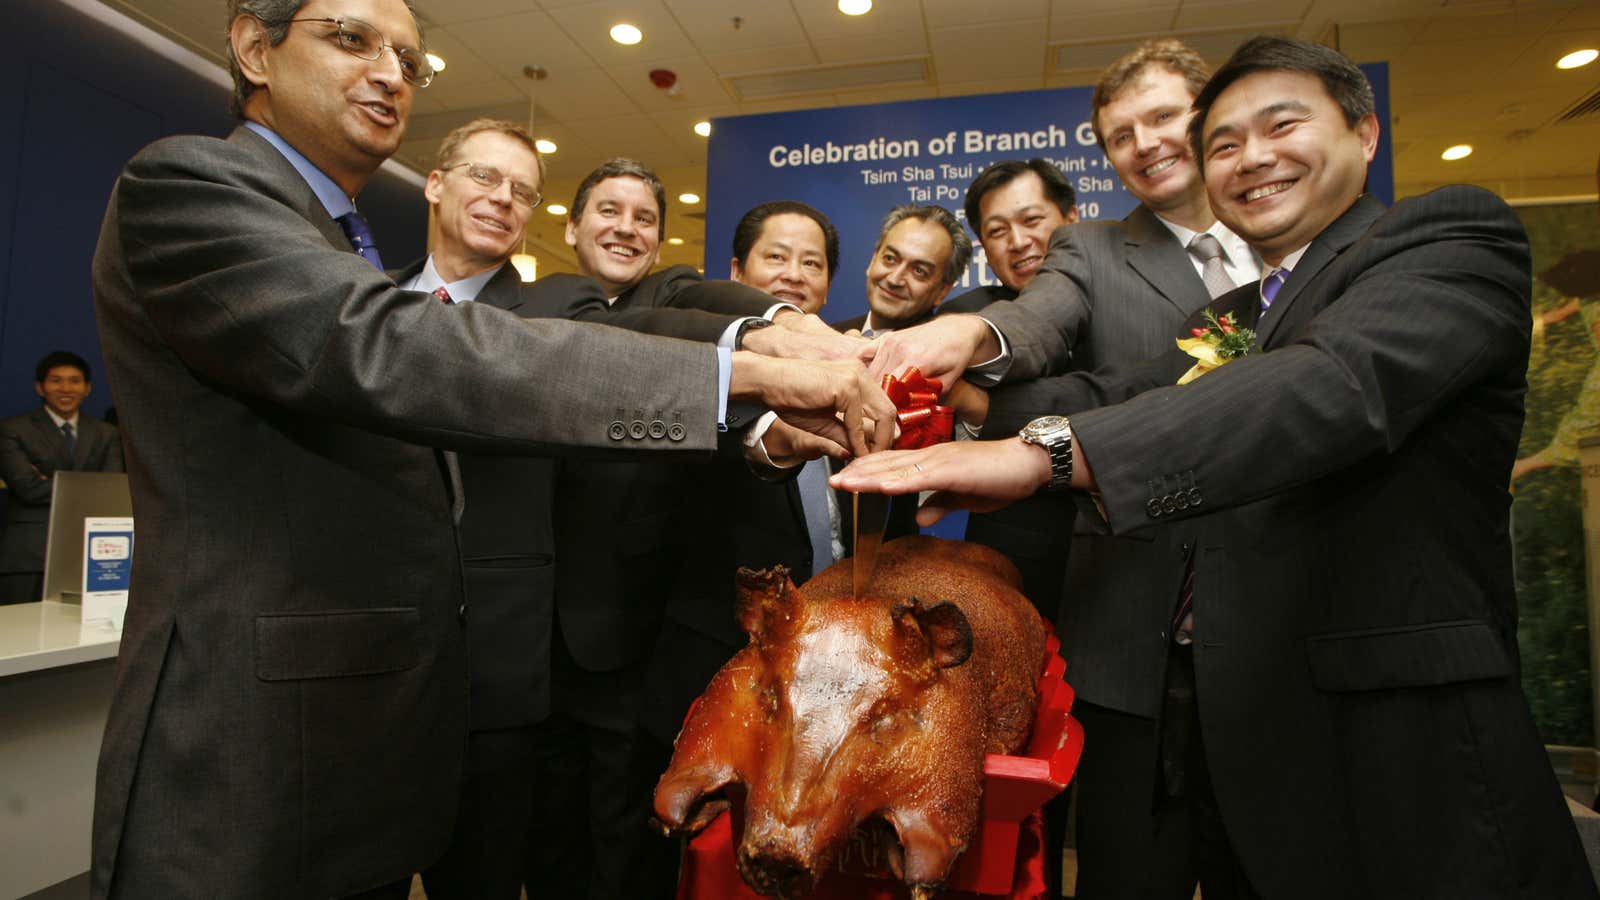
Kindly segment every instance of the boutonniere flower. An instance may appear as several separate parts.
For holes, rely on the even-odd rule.
[[[1206,326],[1191,329],[1192,337],[1177,339],[1177,346],[1197,361],[1176,383],[1180,385],[1187,384],[1202,375],[1248,353],[1255,337],[1253,330],[1238,326],[1233,313],[1224,314],[1220,319],[1209,309],[1204,312]]]

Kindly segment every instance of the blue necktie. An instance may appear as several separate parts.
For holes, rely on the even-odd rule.
[[[77,443],[72,423],[68,422],[60,426],[68,451],[69,458],[75,462],[77,447]]]
[[[1264,312],[1269,309],[1279,291],[1291,272],[1286,268],[1279,268],[1267,276],[1263,281],[1261,287],[1261,310]]]
[[[358,254],[382,271],[383,266],[369,227],[364,218],[356,210],[352,211],[335,219]]]
[[[827,500],[828,484],[828,466],[826,458],[806,461],[798,477],[798,485],[813,555],[813,575],[834,563],[833,552],[832,528]]]

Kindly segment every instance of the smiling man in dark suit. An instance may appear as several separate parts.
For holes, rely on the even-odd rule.
[[[434,446],[461,450],[712,453],[726,402],[753,399],[782,411],[840,407],[852,423],[865,402],[883,425],[871,442],[885,445],[890,412],[865,376],[847,367],[797,363],[574,323],[522,319],[485,306],[447,307],[431,294],[399,290],[380,269],[376,246],[352,199],[401,140],[415,90],[432,79],[413,13],[401,0],[234,0],[230,5],[229,54],[242,126],[226,140],[182,136],[156,143],[131,160],[113,189],[92,270],[97,317],[125,433],[135,516],[140,523],[130,600],[97,780],[91,887],[94,897],[237,898],[405,896],[410,876],[444,852],[455,816],[466,740],[468,698],[461,571],[451,513],[458,495]],[[868,441],[824,425],[824,430],[865,450]],[[618,406],[655,416],[617,415]]]
[[[1197,96],[1190,134],[1214,210],[1270,267],[1262,283],[1225,294],[1217,303],[1256,331],[1255,351],[1180,387],[1172,385],[1190,360],[1176,350],[1131,370],[1065,376],[1052,382],[1055,415],[1031,422],[1020,438],[879,455],[840,477],[843,486],[946,491],[930,504],[1005,501],[1048,484],[1073,488],[1080,508],[1122,534],[1156,523],[1184,522],[1196,535],[1192,584],[1177,600],[1192,611],[1192,644],[1172,643],[1162,712],[1161,761],[1149,778],[1170,827],[1185,830],[1206,898],[1596,897],[1596,889],[1519,685],[1506,482],[1521,426],[1529,336],[1529,246],[1517,218],[1501,200],[1477,188],[1452,186],[1384,208],[1363,191],[1379,132],[1371,89],[1356,65],[1327,47],[1265,36],[1240,47]]]
[[[92,389],[89,364],[75,353],[57,350],[43,357],[36,366],[35,390],[43,402],[39,409],[0,421],[0,475],[9,493],[4,534],[0,538],[0,604],[35,602],[41,599],[43,567],[55,471],[124,471],[121,442],[116,427],[81,413],[81,405]]]

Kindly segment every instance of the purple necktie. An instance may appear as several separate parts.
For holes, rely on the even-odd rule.
[[[382,272],[383,266],[369,227],[364,218],[357,211],[353,210],[336,219],[356,252]]]
[[[1290,272],[1287,268],[1279,268],[1267,276],[1263,281],[1261,287],[1261,309],[1264,313],[1270,307]]]

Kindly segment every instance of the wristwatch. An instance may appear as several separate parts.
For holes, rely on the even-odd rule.
[[[748,332],[774,325],[772,321],[758,317],[749,317],[740,322],[735,334],[733,350],[742,350],[745,338]]]
[[[1050,456],[1051,468],[1051,480],[1047,489],[1056,490],[1066,489],[1070,485],[1073,469],[1073,451],[1071,427],[1068,418],[1060,416],[1043,416],[1030,422],[1020,430],[1019,436],[1024,442],[1044,448]]]

